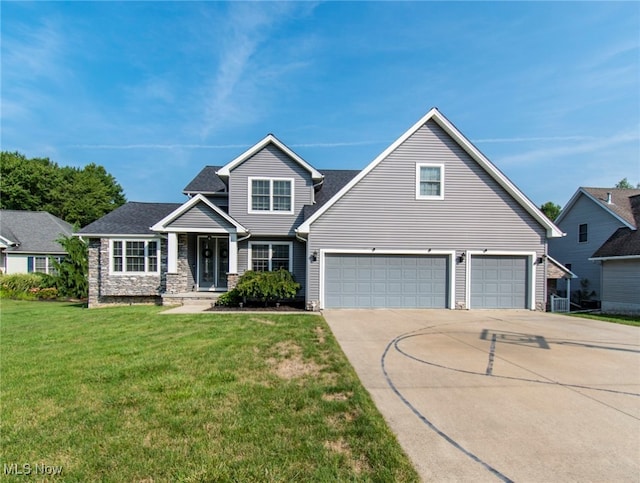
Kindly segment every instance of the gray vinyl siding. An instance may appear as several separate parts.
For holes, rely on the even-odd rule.
[[[276,147],[270,144],[231,171],[229,181],[229,215],[256,235],[295,235],[295,230],[303,221],[302,212],[304,205],[313,204],[313,184],[310,173]],[[292,178],[294,182],[293,214],[263,213],[257,213],[249,214],[248,209],[249,198],[248,177],[271,178]]]
[[[221,231],[228,232],[235,231],[235,227],[205,204],[200,202],[169,224],[166,228],[178,229],[182,228],[189,229],[204,229],[208,230],[217,229]]]
[[[293,274],[296,282],[300,283],[302,287],[299,293],[300,297],[305,295],[306,275],[306,245],[295,239],[287,238],[267,237],[269,238],[251,237],[250,239],[240,242],[238,246],[238,274],[241,275],[249,269],[248,264],[248,251],[249,243],[253,243],[268,242],[272,243],[283,242],[292,242],[293,252],[292,262],[293,264]]]
[[[599,263],[588,260],[609,237],[619,228],[624,226],[621,222],[592,200],[581,194],[570,210],[563,218],[558,227],[567,234],[564,238],[549,239],[549,254],[564,265],[571,264],[571,269],[579,278],[570,280],[572,292],[581,290],[581,281],[585,279],[589,281],[588,289],[595,291],[594,300],[599,300],[601,292],[601,272]],[[578,240],[579,224],[588,224],[588,241],[581,244]],[[558,280],[558,289],[566,292],[566,280]]]
[[[312,224],[309,236],[309,250],[332,249],[456,250],[456,255],[465,250],[535,251],[538,257],[546,253],[546,230],[451,138],[432,120],[420,128]],[[431,163],[444,164],[444,200],[415,200],[416,163]],[[455,264],[455,305],[465,304],[465,278],[466,262]],[[309,264],[309,300],[319,300],[319,262]],[[537,305],[545,302],[545,276],[543,270],[536,270],[535,288]]]
[[[629,260],[611,260],[602,262],[602,310],[613,312],[627,312],[640,313],[640,260],[636,259]]]

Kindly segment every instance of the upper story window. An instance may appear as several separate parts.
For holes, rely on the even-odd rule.
[[[249,177],[249,204],[248,208],[250,213],[273,213],[292,214],[294,201],[294,184],[293,179],[275,178],[257,178]]]
[[[578,239],[579,243],[583,243],[588,241],[588,228],[587,224],[580,224],[579,226],[579,230]]]
[[[157,273],[159,270],[159,244],[157,240],[112,240],[110,254],[111,262],[110,266],[113,273]]]
[[[427,164],[421,163],[416,165],[416,199],[435,200],[439,200],[444,199],[444,165],[440,164]]]
[[[249,265],[253,271],[275,271],[281,268],[291,272],[292,264],[291,258],[292,254],[292,247],[291,243],[267,243],[258,242],[254,243],[250,243],[250,261]]]

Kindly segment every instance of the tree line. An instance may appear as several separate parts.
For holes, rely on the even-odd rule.
[[[47,158],[29,158],[18,152],[1,151],[0,156],[0,209],[7,209],[37,211],[46,211],[74,225],[85,226],[103,216],[126,202],[122,187],[111,174],[107,172],[103,166],[91,163],[81,168],[66,166],[61,166]]]

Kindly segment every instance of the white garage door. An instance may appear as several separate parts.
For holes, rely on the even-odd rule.
[[[493,256],[483,255],[479,256],[473,255],[471,259],[471,299],[470,308],[528,308],[528,256]]]
[[[324,307],[329,308],[446,308],[448,299],[448,256],[337,254],[327,254],[325,258]]]

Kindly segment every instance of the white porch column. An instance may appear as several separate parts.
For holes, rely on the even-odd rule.
[[[178,237],[177,233],[168,233],[168,250],[167,273],[178,273]]]
[[[231,233],[229,236],[229,265],[228,272],[231,274],[238,274],[238,249],[237,234]]]

